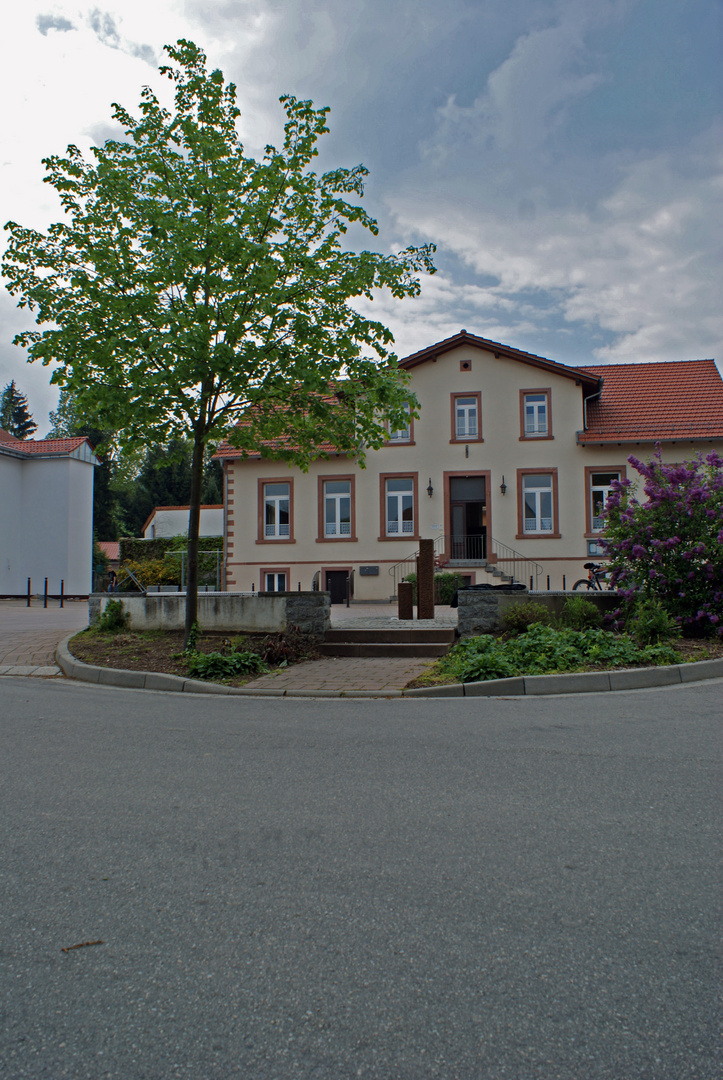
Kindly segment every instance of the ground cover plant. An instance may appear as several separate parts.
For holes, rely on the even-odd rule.
[[[538,675],[672,664],[723,656],[723,644],[685,641],[679,637],[680,628],[655,601],[646,601],[633,609],[628,632],[602,628],[603,617],[594,603],[584,597],[568,597],[558,620],[544,605],[533,601],[511,607],[505,614],[501,633],[476,636],[460,642],[410,685],[418,686],[480,681],[524,675]]]

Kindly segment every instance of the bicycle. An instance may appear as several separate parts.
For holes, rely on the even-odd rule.
[[[614,589],[614,586],[610,585],[608,581],[608,569],[602,564],[597,564],[592,562],[584,563],[584,567],[588,572],[588,577],[575,582],[573,586],[573,591],[578,590],[593,590],[602,591]]]

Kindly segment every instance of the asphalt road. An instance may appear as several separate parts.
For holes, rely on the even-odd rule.
[[[133,1080],[277,1080],[559,1078],[566,1080],[713,1080],[723,1075],[715,1003],[719,925],[720,743],[723,682],[655,691],[519,700],[299,700],[199,697],[0,678],[0,1078],[77,1078]]]

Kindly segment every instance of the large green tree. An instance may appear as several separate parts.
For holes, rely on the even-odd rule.
[[[167,110],[148,86],[143,90],[138,117],[114,104],[114,116],[127,137],[94,149],[90,162],[72,145],[65,156],[46,158],[47,180],[59,193],[67,217],[43,234],[11,222],[4,271],[21,306],[33,310],[40,329],[17,335],[32,360],[59,364],[51,380],[72,390],[80,409],[107,421],[125,448],[189,436],[193,444],[188,561],[187,634],[197,613],[197,541],[205,444],[225,436],[249,452],[264,443],[266,453],[306,467],[328,441],[363,462],[365,448],[383,444],[385,420],[401,427],[410,396],[396,367],[390,330],[356,311],[352,301],[385,287],[397,299],[419,293],[419,271],[432,272],[431,247],[409,248],[396,255],[349,251],[343,244],[349,223],[377,234],[376,222],[348,197],[362,197],[366,170],[361,166],[318,174],[311,168],[329,111],[289,96],[280,98],[286,113],[284,147],[267,146],[260,160],[247,156],[238,137],[236,92],[219,71],[207,71],[204,53],[190,41],[165,47],[172,63],[159,69],[174,83],[175,107]]]
[[[0,428],[19,439],[24,440],[30,437],[37,429],[37,425],[34,421],[28,407],[27,396],[21,393],[13,379],[4,389],[0,398]]]

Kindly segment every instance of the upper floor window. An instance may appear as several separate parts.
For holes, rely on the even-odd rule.
[[[412,441],[412,424],[410,412],[410,407],[407,403],[404,408],[408,418],[406,425],[401,428],[389,431],[389,442],[394,443],[408,443]]]
[[[264,483],[264,538],[269,539],[288,539],[290,535],[290,483]]]
[[[552,437],[551,413],[550,402],[551,393],[549,389],[520,391],[521,439],[530,439],[537,438],[548,439]]]
[[[352,530],[351,523],[351,480],[332,480],[324,482],[324,538],[342,538],[351,537]]]
[[[385,480],[386,526],[386,534],[390,536],[407,534],[414,535],[414,483],[412,477],[392,477]]]
[[[621,472],[617,471],[589,471],[589,491],[590,525],[589,532],[601,532],[604,527],[604,512],[607,501],[612,491],[612,482],[621,480]]]
[[[458,395],[452,395],[452,441],[481,441],[481,394],[477,392],[472,394]]]

